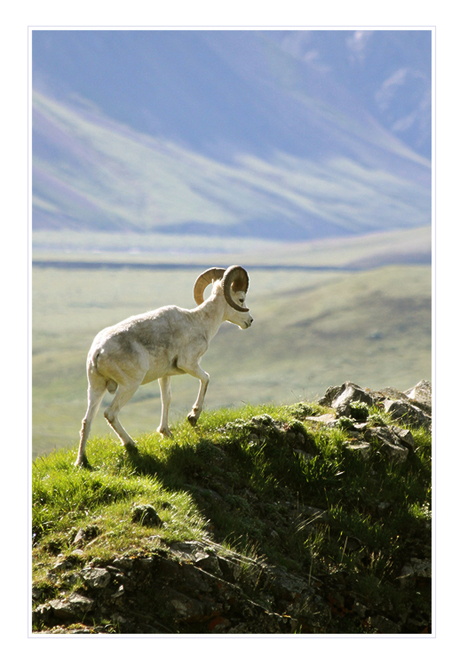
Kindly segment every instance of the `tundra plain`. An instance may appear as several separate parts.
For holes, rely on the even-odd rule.
[[[430,242],[426,229],[417,229],[417,233],[361,238],[341,244],[342,249],[327,241],[309,252],[297,242],[271,254],[266,247],[256,253],[248,243],[245,252],[223,254],[208,246],[208,253],[181,256],[173,269],[123,268],[84,269],[72,267],[71,261],[83,258],[99,262],[111,254],[96,255],[73,251],[65,257],[69,267],[56,269],[38,261],[58,256],[39,246],[33,255],[37,265],[32,268],[32,456],[75,445],[86,406],[86,355],[96,332],[129,316],[169,304],[193,308],[192,287],[200,269],[186,267],[191,263],[225,266],[237,261],[249,268],[250,279],[248,302],[255,323],[247,332],[225,322],[202,361],[202,367],[212,376],[204,408],[238,408],[245,404],[276,403],[288,404],[322,395],[328,386],[350,380],[373,389],[392,384],[403,390],[431,376],[431,265],[418,261]],[[121,412],[121,420],[133,436],[155,431],[160,419],[160,393],[156,382],[143,386]],[[187,375],[173,379],[172,426],[185,417],[196,397],[199,382]],[[92,435],[113,436],[102,415],[107,395],[94,422]],[[385,250],[390,247],[398,259],[395,264],[385,264]],[[141,259],[137,253],[129,258],[134,264]],[[308,263],[317,269],[305,269]]]

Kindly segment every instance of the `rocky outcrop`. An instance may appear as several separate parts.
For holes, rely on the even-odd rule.
[[[107,633],[112,631],[127,634],[183,633],[220,634],[261,634],[328,633],[332,616],[346,616],[370,633],[401,633],[404,616],[391,618],[363,604],[360,596],[347,591],[340,578],[330,580],[295,575],[256,559],[236,554],[211,541],[191,541],[168,545],[158,538],[158,551],[147,557],[120,557],[101,566],[71,571],[71,575],[79,577],[83,585],[79,592],[38,605],[32,613],[33,622],[45,633]],[[401,570],[400,582],[416,587],[417,581],[431,581],[431,565],[428,559],[412,558]],[[351,548],[360,545],[350,539],[346,544]],[[69,573],[61,578],[64,586]],[[427,623],[420,619],[420,626]]]
[[[117,631],[124,633],[281,633],[289,634],[298,631],[301,626],[306,632],[323,632],[330,618],[330,608],[319,590],[322,584],[314,579],[305,580],[252,558],[239,555],[211,541],[201,542],[191,541],[167,545],[158,538],[158,551],[147,557],[123,557],[106,563],[102,566],[71,572],[79,577],[83,585],[82,591],[37,606],[33,613],[33,622],[43,624],[55,631],[89,632],[104,631],[102,624],[117,626]],[[70,629],[63,627],[62,623],[74,623]],[[88,624],[100,626],[89,629]]]
[[[379,391],[364,389],[351,382],[346,382],[339,386],[330,387],[318,403],[334,409],[336,415],[330,414],[306,418],[310,421],[349,429],[356,434],[354,442],[347,443],[349,449],[368,457],[375,448],[393,462],[403,463],[414,446],[414,442],[411,432],[405,427],[409,426],[426,428],[431,431],[432,424],[431,403],[431,384],[427,381],[420,381],[417,385],[404,393],[392,388],[385,388]],[[376,415],[371,415],[369,410],[373,407],[375,411],[388,414],[395,424],[387,425]]]
[[[422,380],[415,386],[405,392],[401,392],[393,388],[387,388],[377,391],[362,388],[351,382],[345,382],[341,386],[329,387],[323,397],[317,402],[321,405],[328,406],[334,409],[338,417],[352,415],[353,405],[359,403],[374,406],[391,414],[393,419],[398,420],[403,423],[431,428],[431,385],[429,381]]]

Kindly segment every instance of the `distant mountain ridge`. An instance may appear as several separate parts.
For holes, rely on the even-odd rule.
[[[33,37],[33,65],[34,107],[33,154],[34,228],[159,232],[247,236],[297,240],[425,225],[430,222],[430,99],[430,31],[376,31],[368,34],[345,31],[111,31],[36,31]]]

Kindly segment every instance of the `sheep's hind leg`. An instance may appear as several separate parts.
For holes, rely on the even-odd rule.
[[[105,381],[91,381],[88,388],[88,404],[87,411],[83,420],[80,435],[80,443],[76,463],[75,461],[75,466],[89,466],[86,454],[86,445],[90,432],[92,421],[96,415],[103,397],[106,390],[106,385]]]
[[[128,434],[121,424],[118,418],[118,414],[123,406],[128,402],[137,390],[141,382],[136,382],[135,384],[125,385],[119,384],[117,393],[109,407],[105,410],[104,415],[108,423],[115,432],[126,449],[128,449],[132,451],[137,449],[135,441]]]
[[[164,376],[158,380],[160,388],[161,398],[161,419],[159,427],[157,428],[157,432],[167,437],[172,437],[172,433],[168,425],[168,417],[172,394],[171,391],[170,380],[170,376]]]

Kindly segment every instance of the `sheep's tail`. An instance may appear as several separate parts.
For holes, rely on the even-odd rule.
[[[100,349],[90,358],[89,364],[89,368],[103,378],[105,378],[98,368],[98,361],[100,354]],[[111,378],[106,378],[106,388],[108,392],[112,394],[116,392],[118,385],[116,381]]]

